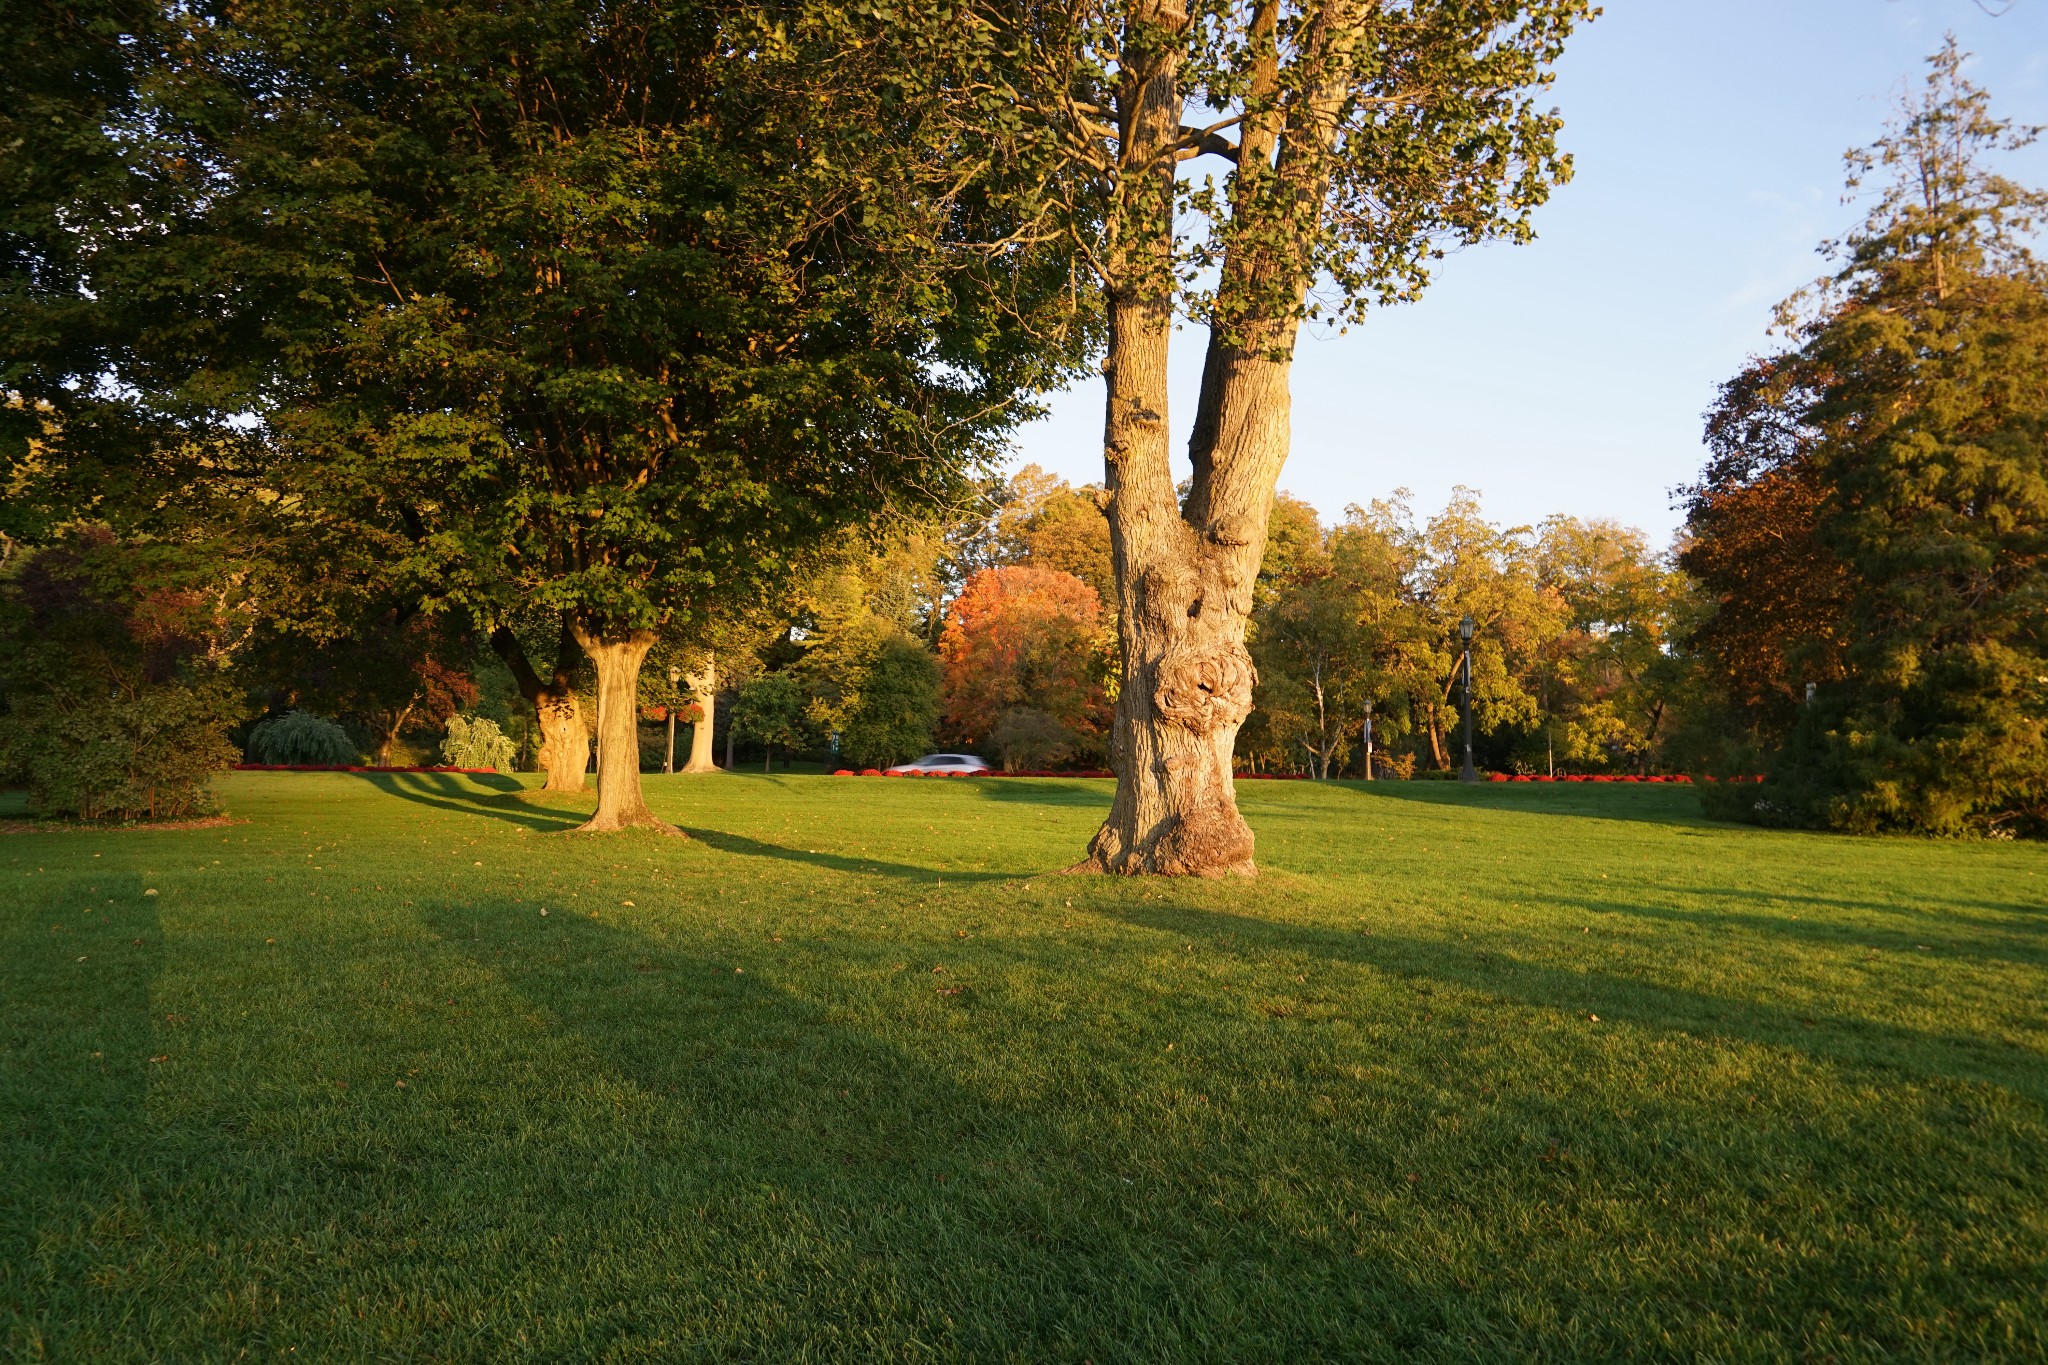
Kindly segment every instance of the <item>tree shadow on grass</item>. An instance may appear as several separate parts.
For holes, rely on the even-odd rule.
[[[1113,802],[1114,785],[1101,779],[1077,779],[1027,778],[1023,779],[974,779],[976,790],[985,799],[999,803],[1059,807],[1079,807],[1106,810]]]
[[[949,879],[961,884],[1015,880],[1033,874],[1021,871],[1016,873],[959,870],[894,862],[871,857],[816,852],[784,846],[724,831],[688,826],[684,832],[711,848],[732,854],[802,864],[842,873],[876,875],[925,884]]]
[[[445,811],[500,820],[538,832],[562,832],[582,825],[589,812],[538,805],[535,794],[514,778],[501,775],[460,776],[451,774],[380,774],[369,777],[374,786],[401,799]]]
[[[1314,785],[1317,789],[1349,792],[1358,796],[1445,808],[1511,814],[1655,824],[1678,828],[1720,831],[1756,828],[1711,820],[1699,812],[1696,793],[1689,787],[1674,785],[1622,785],[1486,783],[1470,785],[1453,782],[1338,780]]]
[[[1246,949],[1300,953],[1314,958],[1374,968],[1409,978],[1423,977],[1489,997],[1571,1014],[1595,1014],[1608,1024],[1724,1038],[1797,1051],[1826,1064],[1897,1072],[1925,1080],[1967,1079],[2002,1086],[2037,1103],[2048,1103],[2048,1061],[2019,1047],[1973,1037],[1938,1034],[1865,1019],[1716,996],[1595,971],[1577,972],[1519,960],[1485,949],[1465,950],[1443,942],[1376,931],[1367,936],[1205,909],[1125,905],[1102,912],[1126,922],[1188,938],[1202,937],[1224,952],[1241,953]]]
[[[1670,887],[1670,894],[1715,899],[1737,898],[1754,903],[1782,903],[1879,916],[1896,916],[1930,920],[1937,926],[1956,925],[2024,938],[2048,936],[2048,906],[2015,899],[2009,902],[1948,897],[1939,890],[1914,889],[1914,903],[1820,895],[1775,889],[1721,887]],[[1859,929],[1842,928],[1842,933],[1854,935]]]
[[[1788,902],[1876,917],[1899,915],[1925,919],[1910,932],[1869,922],[1845,922],[1834,917],[1806,919],[1721,908],[1699,910],[1621,900],[1582,900],[1569,903],[1591,911],[1713,928],[1737,926],[1748,931],[1817,946],[1845,949],[1858,947],[1881,948],[1901,954],[1927,951],[1982,962],[2048,967],[2048,916],[2029,922],[2019,907],[2010,907],[2013,918],[2003,919],[1954,913],[1943,907],[1919,907],[1743,890],[1693,888],[1674,893],[1726,901]]]
[[[157,1147],[148,1123],[150,1081],[161,1073],[168,1083],[185,1060],[151,1014],[151,991],[162,964],[162,931],[154,906],[81,917],[75,898],[11,906],[0,923],[0,1172],[0,1355],[83,1360],[118,1345],[106,1337],[106,1286],[99,1278],[109,1258],[108,1239],[131,1235],[147,1214],[135,1176]],[[140,902],[140,882],[128,875],[123,901]]]
[[[1081,1112],[994,1099],[907,1050],[850,1024],[851,1011],[774,985],[758,943],[711,957],[587,918],[563,918],[556,952],[532,952],[526,922],[494,921],[474,935],[465,911],[450,906],[427,915],[532,1004],[599,1070],[591,1083],[610,1097],[606,1133],[628,1162],[596,1156],[608,1177],[583,1198],[581,1228],[616,1269],[611,1239],[657,1252],[652,1282],[603,1284],[602,1295],[715,1305],[700,1322],[651,1326],[709,1358],[1048,1359],[1149,1362],[1212,1356],[1216,1340],[1286,1343],[1311,1353],[1387,1345],[1389,1332],[1415,1340],[1447,1330],[1445,1303],[1392,1262],[1327,1256],[1246,1209],[1244,1222],[1215,1219],[1200,1192],[1202,1173],[1143,1167]],[[973,994],[944,995],[927,972],[888,975],[890,1011],[938,1037],[978,1024]],[[1301,1321],[1294,1306],[1303,1285],[1335,1280],[1385,1304],[1375,1319]],[[628,1231],[621,1215],[652,1203],[667,1215]],[[614,1338],[611,1354],[632,1356],[630,1338]],[[886,973],[880,957],[855,969]]]
[[[652,1248],[662,1268],[658,1285],[607,1280],[598,1292],[717,1306],[692,1332],[706,1356],[1045,1359],[1470,1359],[1475,1341],[1499,1359],[1626,1357],[1654,1336],[1686,1355],[1762,1349],[1792,1355],[1801,1342],[1908,1344],[1879,1302],[1956,1303],[1946,1261],[1975,1211],[1943,1194],[1939,1163],[1995,1152],[1996,1141],[1955,1130],[1945,1101],[1891,1100],[1884,1131],[1805,1129],[1807,1091],[1789,1086],[1752,1114],[1728,1111],[1726,1090],[1649,1081],[1607,1054],[1559,1053],[1560,1076],[1480,1029],[1425,1021],[1354,1034],[1251,1010],[1197,1022],[1218,1000],[1139,990],[1107,960],[1072,959],[1055,944],[995,945],[975,987],[944,997],[925,971],[892,972],[879,945],[800,964],[751,936],[726,936],[719,954],[578,917],[541,953],[531,920],[495,920],[468,948],[592,1062],[615,1158],[564,1136],[607,1174],[586,1202],[595,1243]],[[1957,1043],[1896,1030],[1816,1039],[1783,1012],[1536,968],[1496,974],[1445,965],[1436,944],[1357,945],[1236,916],[1147,908],[1124,916],[1142,927],[1313,952],[1543,1006],[1663,1013],[1648,1026],[1732,1034],[1862,1065],[1914,1052],[1916,1075],[1981,1072]],[[1873,1259],[1856,1228],[1823,1208],[1814,1223],[1746,1172],[1781,1160],[1790,1121],[1816,1189],[1846,1182],[1864,1199],[1900,1201],[1926,1229]],[[1978,1303],[2021,1292],[2026,1270],[2008,1256],[1970,1292]],[[1675,1200],[1684,1210],[1676,1241],[1646,1261],[1636,1243]],[[1808,1247],[1765,1268],[1713,1250],[1728,1243]],[[652,1202],[675,1216],[634,1227],[614,1215]],[[1900,1131],[1922,1146],[1904,1164],[1880,1161]],[[2009,1213],[2026,1195],[2018,1182],[1993,1201]],[[1050,994],[1019,986],[1019,973],[1048,977]]]

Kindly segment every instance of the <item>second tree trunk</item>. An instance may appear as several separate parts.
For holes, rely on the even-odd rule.
[[[673,832],[673,827],[658,818],[645,804],[640,777],[638,678],[641,666],[655,639],[653,632],[644,630],[612,634],[578,624],[575,637],[594,663],[597,675],[598,809],[581,828],[580,832],[611,832],[633,827],[649,827]]]
[[[687,773],[708,773],[720,771],[713,760],[713,739],[717,678],[715,660],[707,655],[700,668],[687,674],[685,680],[691,690],[693,700],[700,712],[700,718],[693,724],[688,762],[680,771]]]

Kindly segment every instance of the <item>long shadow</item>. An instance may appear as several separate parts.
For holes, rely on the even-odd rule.
[[[687,827],[684,832],[714,849],[738,855],[798,863],[844,873],[879,875],[912,882],[935,882],[941,879],[950,879],[960,883],[1007,881],[1034,875],[1030,870],[1013,873],[947,869],[942,867],[913,865],[880,859],[802,850],[709,828]]]
[[[1723,909],[1697,910],[1632,901],[1581,899],[1554,902],[1622,916],[1702,925],[1711,928],[1737,925],[1750,931],[1819,946],[1881,948],[1912,954],[1932,947],[1945,955],[1985,962],[2048,967],[2048,922],[2027,926],[1975,916],[1957,916],[1948,920],[1938,911],[1793,896],[1775,897],[1767,894],[1716,889],[1677,893],[1761,901],[1780,899],[1873,915],[1894,914],[1925,915],[1933,922],[1909,932],[1867,923],[1845,923],[1831,919],[1794,920],[1786,917]],[[1978,940],[1988,936],[1996,940],[1996,949],[1950,931],[1967,927]]]
[[[1696,796],[1690,788],[1675,786],[1622,786],[1490,783],[1469,786],[1453,782],[1339,780],[1315,785],[1323,789],[1338,789],[1362,796],[1443,808],[1481,810],[1510,814],[1605,820],[1711,830],[1748,829],[1752,827],[1711,820],[1698,812]]]
[[[175,1042],[165,1042],[151,1019],[151,991],[162,965],[163,945],[158,913],[141,896],[141,881],[130,873],[108,879],[122,885],[119,909],[81,916],[77,879],[50,876],[48,889],[0,908],[0,1172],[0,1353],[32,1341],[45,1359],[89,1359],[117,1345],[107,1340],[108,1268],[119,1265],[127,1249],[108,1244],[105,1231],[143,1217],[137,1185],[160,1149],[149,1122],[151,1073],[185,1063]]]
[[[1133,1158],[1076,1113],[993,1099],[902,1048],[846,1023],[847,1011],[768,984],[756,946],[721,960],[586,919],[564,919],[553,954],[535,953],[526,922],[496,921],[474,936],[468,910],[449,906],[426,917],[535,1006],[590,1059],[613,1106],[616,1146],[635,1155],[630,1166],[599,1157],[610,1178],[583,1198],[584,1227],[655,1200],[675,1216],[648,1234],[666,1243],[664,1299],[715,1301],[721,1310],[692,1348],[700,1358],[1081,1359],[1130,1362],[1213,1358],[1217,1339],[1286,1342],[1311,1355],[1386,1347],[1386,1326],[1443,1328],[1443,1306],[1397,1264],[1327,1256],[1274,1229],[1216,1219],[1196,1191],[1214,1172],[1151,1170],[1142,1190],[1132,1183]],[[1376,1320],[1303,1322],[1292,1306],[1303,1282],[1336,1277],[1387,1307]],[[925,1010],[975,1028],[973,996],[940,998],[926,976],[897,976],[904,1012]]]
[[[1915,891],[1919,905],[1774,890],[1721,887],[1669,887],[1671,894],[1723,899],[1734,898],[1763,903],[1780,902],[1876,915],[1907,916],[1930,919],[1941,925],[1960,924],[2007,934],[2048,935],[2048,904],[1949,898],[1938,892]],[[1974,914],[1970,911],[1991,911],[1990,915]]]
[[[1183,1073],[1164,1060],[1198,1002],[1167,1002],[1149,1023],[1133,991],[1080,960],[1021,960],[989,990],[936,1000],[928,976],[876,977],[883,959],[847,949],[780,984],[757,939],[730,939],[726,958],[591,920],[566,920],[544,954],[531,919],[501,919],[463,945],[591,1060],[605,1104],[616,1156],[571,1149],[607,1174],[584,1198],[598,1243],[651,1199],[678,1216],[643,1232],[664,1246],[667,1302],[695,1298],[720,1306],[696,1352],[711,1358],[1093,1359],[1098,1362],[1251,1359],[1471,1359],[1474,1340],[1496,1359],[1630,1358],[1649,1332],[1696,1331],[1704,1317],[1787,1348],[1820,1318],[1830,1333],[1876,1322],[1829,1255],[1778,1264],[1770,1276],[1691,1250],[1673,1279],[1607,1262],[1604,1278],[1555,1245],[1680,1197],[1687,1242],[1801,1237],[1798,1218],[1743,1175],[1783,1147],[1782,1113],[1727,1112],[1723,1095],[1635,1089],[1623,1076],[1565,1085],[1455,1029],[1392,1028],[1352,1055],[1396,1079],[1334,1123],[1315,1107],[1341,1086],[1327,1034],[1254,1017],[1205,1034],[1218,1055]],[[1447,970],[1433,945],[1397,942],[1362,951],[1338,935],[1195,911],[1140,908],[1124,918],[1155,929],[1346,959],[1434,978],[1497,996],[1639,1018],[1646,998],[1667,1014],[1736,1013],[1696,1028],[1782,1044],[1803,1026],[1781,1012],[1541,969]],[[1898,1190],[1867,1175],[1894,1134],[1853,1131],[1800,1136],[1814,1173],[1882,1200]],[[1942,1050],[1934,1075],[1982,1073],[1954,1042],[1880,1028],[1874,1039],[1802,1037],[1809,1051],[1862,1065],[1909,1048]],[[1120,1014],[1115,1030],[1056,1008],[1069,986]],[[1937,1139],[1919,1161],[1938,1187],[1938,1162],[1992,1150],[1985,1142]],[[1061,979],[1053,995],[1003,993],[1018,969]],[[1599,1154],[1581,1178],[1549,1166],[1557,1146]],[[1885,1283],[1921,1303],[1954,1291],[1934,1278]],[[1986,1294],[2024,1293],[2025,1269],[2001,1264]],[[1945,1229],[1954,1221],[1937,1188],[1914,1209]],[[1341,1208],[1352,1234],[1314,1233],[1322,1207]],[[459,941],[469,912],[452,907],[428,917]],[[1997,1080],[2039,1096],[2039,1075],[2007,1066]],[[1448,1182],[1418,1200],[1411,1193],[1418,1168]],[[1012,1084],[1004,1055],[1038,1083]]]
[[[1595,971],[1575,972],[1518,960],[1489,951],[1465,953],[1445,943],[1376,931],[1369,937],[1209,910],[1127,905],[1102,911],[1116,919],[1190,938],[1200,936],[1224,951],[1240,952],[1245,945],[1369,967],[1407,977],[1426,977],[1488,996],[1537,1007],[1598,1014],[1606,1021],[1696,1035],[1719,1036],[1794,1050],[1833,1064],[1885,1069],[1929,1079],[1971,1079],[2003,1086],[2040,1103],[2048,1103],[2048,1062],[2018,1048],[1969,1037],[1938,1034],[1852,1017],[1797,1012],[1771,1005],[1714,996]]]
[[[1103,782],[1100,778],[1067,780],[1040,778],[1020,779],[974,779],[976,787],[983,799],[1003,803],[1067,807],[1106,808],[1112,803],[1114,789],[1106,783],[1098,786],[1081,785],[1087,781]]]
[[[584,823],[585,814],[554,809],[532,804],[522,783],[501,775],[488,780],[489,792],[477,792],[469,784],[484,785],[487,778],[431,774],[376,774],[368,779],[378,788],[401,799],[445,811],[500,820],[538,832],[560,832]]]

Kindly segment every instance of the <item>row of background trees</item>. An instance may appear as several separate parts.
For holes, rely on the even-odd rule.
[[[1693,669],[1680,642],[1702,609],[1691,581],[1634,529],[1558,516],[1538,528],[1504,527],[1485,518],[1476,493],[1459,489],[1448,507],[1420,521],[1402,494],[1325,525],[1310,505],[1283,494],[1275,502],[1249,636],[1259,676],[1253,713],[1237,739],[1238,766],[1247,770],[1362,777],[1367,707],[1371,706],[1376,775],[1406,777],[1451,771],[1459,618],[1475,617],[1473,706],[1487,766],[1523,772],[1643,771],[1701,760],[1689,724]],[[991,514],[962,517],[829,572],[783,631],[757,647],[743,666],[755,676],[738,692],[737,733],[759,742],[758,714],[774,714],[776,742],[862,767],[905,761],[933,745],[972,748],[1013,768],[1105,765],[1110,707],[1119,686],[1107,528],[1097,495],[1029,467],[990,491]]]
[[[1244,51],[1146,2],[1045,44],[982,44],[1005,30],[831,8],[520,5],[189,7],[107,2],[13,9],[0,133],[0,270],[4,763],[52,812],[179,814],[257,719],[307,711],[344,719],[365,755],[395,759],[456,714],[501,718],[559,787],[579,787],[598,732],[599,829],[656,822],[639,795],[647,707],[690,707],[689,767],[711,767],[716,741],[878,767],[937,742],[993,750],[1013,766],[1113,765],[1120,789],[1088,865],[1113,871],[1249,871],[1251,840],[1228,795],[1229,766],[1361,773],[1368,706],[1383,773],[1449,770],[1458,619],[1476,620],[1473,680],[1483,763],[1512,770],[1686,768],[1770,779],[1709,797],[1743,818],[1870,828],[2039,832],[2048,818],[2048,661],[2044,661],[2048,293],[2030,246],[2043,197],[1986,169],[2034,133],[1993,117],[1951,43],[1885,135],[1850,161],[1879,187],[1865,222],[1827,250],[1835,272],[1784,309],[1781,347],[1732,379],[1708,419],[1712,462],[1685,497],[1687,531],[1671,553],[1607,522],[1495,526],[1469,492],[1424,519],[1398,494],[1329,524],[1274,488],[1284,453],[1285,364],[1315,276],[1339,285],[1342,314],[1415,295],[1442,243],[1528,235],[1528,215],[1568,169],[1536,91],[1583,3],[1425,7],[1413,32],[1337,4],[1286,30],[1284,71],[1261,66],[1278,7],[1257,5]],[[1109,476],[1100,488],[988,473],[1033,394],[1075,375],[1107,344]],[[1173,488],[1162,442],[1165,321],[1189,306],[1211,327],[1191,481]],[[1168,120],[1180,61],[1234,108],[1240,140]],[[1201,155],[1228,161],[1225,184],[1172,181],[1212,236],[1186,240],[1157,177]],[[1380,120],[1373,92],[1390,80],[1430,118]],[[1435,170],[1396,187],[1385,171],[1410,154]],[[1135,43],[1126,62],[1090,65],[1115,32]],[[1222,263],[1213,291],[1173,283]]]

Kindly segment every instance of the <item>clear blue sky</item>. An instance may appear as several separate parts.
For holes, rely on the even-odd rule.
[[[1903,80],[1917,84],[1945,29],[1976,55],[1969,73],[2008,118],[2048,124],[2048,0],[1679,0],[1609,0],[1606,14],[1576,38],[1554,88],[1577,174],[1538,214],[1535,245],[1479,248],[1446,259],[1421,303],[1380,312],[1346,336],[1304,336],[1296,362],[1293,452],[1280,483],[1336,521],[1345,507],[1408,486],[1423,514],[1442,506],[1453,484],[1479,488],[1491,517],[1532,523],[1553,512],[1618,518],[1665,542],[1679,523],[1668,494],[1701,464],[1700,417],[1719,383],[1769,342],[1772,305],[1822,272],[1816,246],[1861,216],[1841,201],[1842,153],[1875,137]],[[1095,379],[1051,399],[1051,415],[1019,432],[1018,456],[1080,483],[1101,481],[1101,382]],[[1192,327],[1176,335],[1172,419],[1184,450],[1204,335]],[[2048,149],[2036,146],[2003,168],[2035,185],[2048,184]]]

